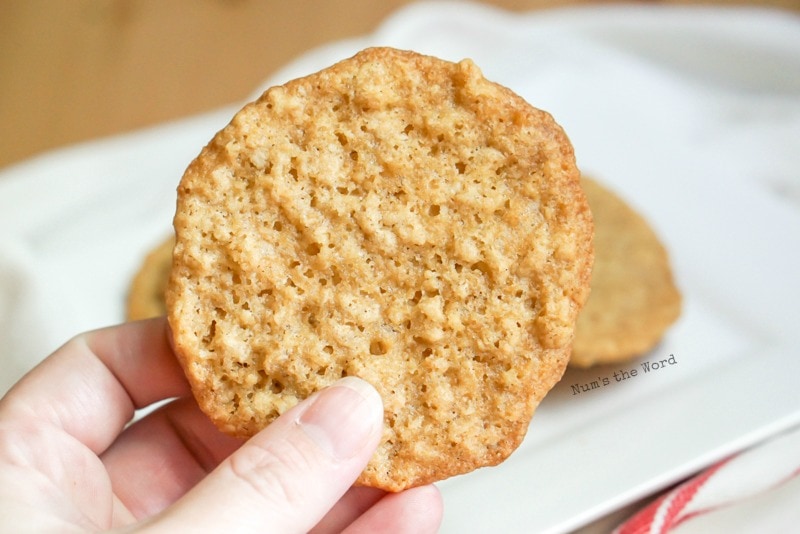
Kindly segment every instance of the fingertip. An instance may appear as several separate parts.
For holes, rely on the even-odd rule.
[[[350,534],[389,532],[396,534],[425,534],[438,532],[443,518],[443,500],[439,490],[434,484],[412,488],[398,493],[390,493],[385,496],[348,527],[344,532]]]
[[[383,405],[379,394],[367,381],[354,377],[345,377],[308,399],[307,405],[298,418],[299,426],[313,442],[330,457],[339,461],[361,456],[364,461],[368,460],[377,445],[382,432],[383,416]]]
[[[406,491],[406,514],[410,517],[416,518],[419,522],[417,531],[421,534],[429,532],[432,533],[438,532],[443,518],[444,504],[442,495],[438,487],[430,483],[429,485],[417,487]]]
[[[383,408],[383,400],[376,388],[367,381],[356,376],[347,376],[342,378],[330,386],[330,388],[337,387],[347,387],[359,393],[368,403],[380,405],[381,409]]]

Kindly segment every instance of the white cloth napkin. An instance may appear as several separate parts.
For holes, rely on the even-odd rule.
[[[800,524],[800,508],[797,504],[800,497],[800,428],[796,428],[750,449],[721,461],[661,496],[614,530],[614,534],[699,534],[713,532],[761,533],[795,532]]]
[[[682,318],[653,356],[675,353],[680,364],[658,375],[650,375],[579,398],[570,398],[568,385],[551,393],[540,408],[524,445],[505,465],[442,483],[448,510],[443,531],[557,532],[573,528],[671,484],[728,455],[800,422],[800,398],[796,391],[800,246],[800,19],[786,12],[748,8],[678,8],[639,6],[569,9],[512,14],[469,2],[417,3],[394,14],[374,34],[316,49],[271,76],[264,86],[316,70],[372,44],[414,49],[449,59],[473,58],[488,77],[512,88],[536,106],[551,112],[572,139],[581,169],[612,187],[648,218],[666,244],[687,305]],[[176,186],[185,166],[236,110],[230,107],[197,117],[49,153],[0,171],[0,393],[74,333],[121,321],[128,284],[145,253],[170,233]],[[750,479],[734,477],[721,485],[750,487]],[[564,380],[594,380],[593,375],[569,373]]]

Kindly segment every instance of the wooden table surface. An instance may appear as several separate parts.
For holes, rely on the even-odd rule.
[[[405,0],[294,0],[290,1],[214,0],[3,0],[0,19],[0,168],[49,149],[200,112],[242,100],[273,71],[306,50],[329,41],[367,33],[396,8],[412,2]],[[487,3],[518,11],[603,2],[595,0],[492,0]],[[708,0],[712,5],[755,4],[800,11],[800,0],[771,0],[765,1]],[[667,3],[697,3],[685,0],[661,0]]]

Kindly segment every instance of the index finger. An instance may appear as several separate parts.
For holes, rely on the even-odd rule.
[[[56,425],[79,440],[98,454],[105,450],[132,418],[136,409],[142,408],[160,400],[189,394],[190,388],[170,346],[167,321],[162,317],[97,330],[76,336],[47,358],[16,384],[0,402],[0,418],[25,418],[30,422],[41,422]]]

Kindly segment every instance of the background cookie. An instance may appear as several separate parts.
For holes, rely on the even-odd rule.
[[[126,306],[126,319],[132,321],[166,314],[165,293],[171,267],[174,238],[170,236],[147,254],[131,283],[128,294]]]
[[[534,108],[507,89],[485,80],[471,61],[455,63],[392,49],[370,49],[318,73],[274,88],[238,113],[190,165],[180,183],[174,224],[177,238],[166,304],[175,346],[200,405],[224,432],[250,436],[301,399],[347,375],[356,375],[375,385],[385,401],[385,428],[382,443],[358,482],[393,491],[438,480],[502,461],[521,443],[537,403],[560,378],[569,358],[576,316],[587,295],[591,265],[592,225],[569,140],[548,114]]]
[[[591,294],[578,318],[570,365],[580,367],[623,361],[640,355],[655,347],[667,328],[681,315],[681,296],[674,282],[666,250],[646,220],[615,194],[594,180],[584,177],[582,183],[595,221],[595,259],[591,283]]]

